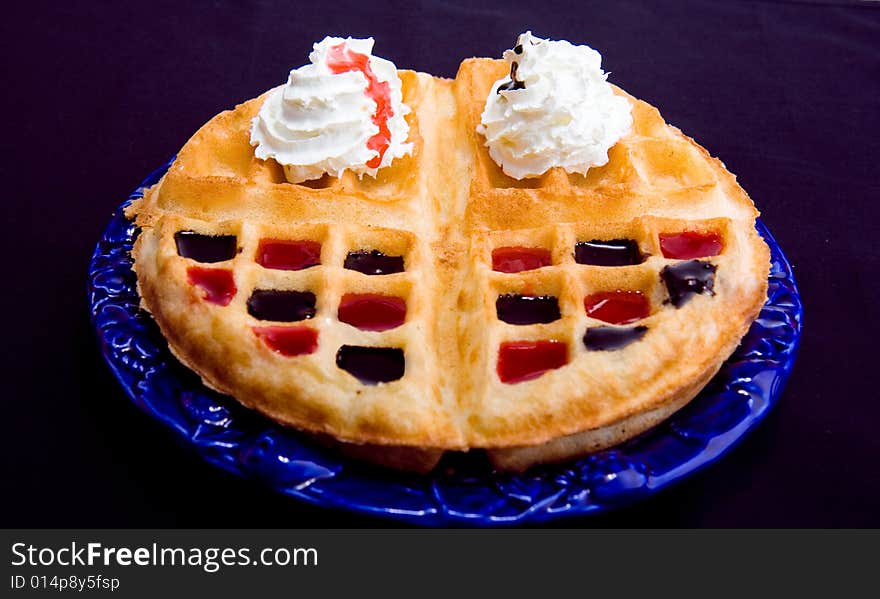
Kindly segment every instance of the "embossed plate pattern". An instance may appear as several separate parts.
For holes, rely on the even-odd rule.
[[[429,476],[396,473],[354,462],[304,440],[300,435],[240,406],[235,400],[207,389],[199,378],[175,361],[151,317],[140,309],[130,251],[138,230],[123,215],[123,208],[164,175],[170,161],[146,178],[113,216],[95,250],[90,266],[88,291],[92,319],[105,359],[134,404],[174,430],[183,442],[208,461],[238,475],[254,479],[282,493],[322,506],[352,510],[428,526],[492,525],[540,522],[559,517],[601,512],[645,497],[713,462],[760,422],[778,399],[792,368],[801,329],[802,307],[789,263],[762,222],[756,226],[772,250],[768,301],[736,352],[698,397],[660,426],[618,447],[565,464],[535,468],[524,474],[497,474],[475,456],[451,455]]]

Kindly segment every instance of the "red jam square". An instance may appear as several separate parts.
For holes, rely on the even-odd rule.
[[[321,243],[314,241],[298,241],[267,239],[261,239],[256,254],[256,262],[266,268],[280,270],[302,270],[320,264]]]
[[[665,258],[678,259],[691,259],[719,255],[723,249],[723,243],[719,234],[715,232],[702,233],[702,232],[685,231],[680,233],[660,233],[659,238],[662,253]]]
[[[406,315],[406,303],[404,299],[399,297],[376,294],[345,294],[341,299],[338,311],[338,319],[362,330],[373,331],[382,331],[396,328],[404,323]]]
[[[497,368],[498,375],[502,382],[510,384],[527,381],[537,378],[547,371],[559,368],[568,363],[568,348],[566,343],[556,340],[542,340],[540,341],[526,341],[506,342],[501,344],[499,350]]]
[[[303,326],[268,326],[264,327],[252,327],[253,332],[272,350],[284,356],[289,357],[313,353],[317,349],[318,343],[318,333],[314,328]]]
[[[589,317],[613,324],[627,324],[647,317],[650,312],[650,304],[647,298],[639,291],[617,290],[608,292],[599,292],[585,297],[584,302],[586,313]]]
[[[231,270],[225,269],[215,269],[196,266],[190,266],[187,270],[187,277],[189,283],[198,287],[203,290],[203,300],[222,306],[227,306],[233,299],[237,291]]]
[[[492,254],[493,270],[505,273],[513,273],[532,270],[552,265],[551,254],[548,249],[540,248],[516,247],[502,247],[494,249]]]

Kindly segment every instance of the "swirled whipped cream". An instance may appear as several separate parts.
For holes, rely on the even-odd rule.
[[[540,176],[552,167],[562,167],[566,172],[585,174],[591,167],[605,165],[608,160],[608,151],[632,126],[631,106],[627,99],[615,94],[601,67],[601,54],[585,45],[576,46],[567,41],[554,41],[533,37],[530,31],[520,35],[514,48],[503,53],[511,68],[510,76],[495,82],[489,95],[477,130],[485,136],[490,155],[508,176],[518,179]]]
[[[269,92],[258,114],[252,121],[250,140],[259,159],[272,158],[284,167],[286,178],[293,183],[321,178],[325,173],[339,178],[347,168],[361,177],[365,174],[375,177],[378,170],[412,151],[412,143],[406,143],[410,127],[404,117],[411,109],[402,100],[401,81],[393,62],[371,55],[374,39],[327,37],[315,45],[309,56],[311,63],[290,71],[287,83]]]

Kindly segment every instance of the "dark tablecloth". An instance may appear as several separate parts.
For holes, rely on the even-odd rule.
[[[602,52],[613,82],[659,107],[665,117],[725,161],[755,201],[793,264],[807,310],[800,356],[780,405],[735,451],[696,477],[637,505],[605,516],[561,521],[560,526],[834,527],[880,525],[880,397],[874,377],[877,355],[878,200],[880,64],[880,2],[533,2],[337,2],[214,2],[22,3],[6,8],[2,31],[4,77],[3,112],[8,137],[2,148],[4,236],[2,466],[0,526],[133,527],[297,527],[386,526],[384,521],[307,506],[216,470],[174,443],[170,435],[128,401],[100,357],[88,323],[85,284],[89,255],[110,214],[142,177],[169,157],[212,115],[283,81],[289,69],[304,63],[312,43],[329,34],[376,37],[376,53],[406,67],[451,77],[464,56],[498,56],[526,28],[541,36],[589,44]]]

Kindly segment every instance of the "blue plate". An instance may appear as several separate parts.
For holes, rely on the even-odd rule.
[[[543,522],[553,518],[598,513],[653,494],[718,459],[763,419],[778,399],[791,370],[801,330],[802,307],[790,266],[779,247],[760,220],[757,227],[772,251],[768,301],[736,352],[697,398],[658,427],[618,447],[566,464],[537,467],[524,474],[494,473],[484,460],[453,454],[430,475],[418,476],[393,472],[352,461],[310,443],[297,434],[205,387],[198,377],[178,363],[149,315],[140,310],[130,251],[138,229],[123,215],[123,208],[166,173],[170,161],[145,179],[114,215],[95,250],[89,269],[89,297],[92,317],[103,355],[134,404],[174,430],[183,441],[208,461],[238,475],[257,480],[282,493],[319,505],[356,511],[428,526],[490,525]]]

